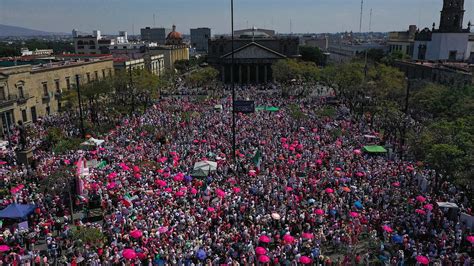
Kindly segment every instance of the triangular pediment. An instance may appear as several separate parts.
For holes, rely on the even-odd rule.
[[[234,58],[237,59],[279,59],[286,58],[286,56],[270,49],[257,43],[253,42],[252,42],[234,51]],[[232,56],[232,52],[221,57],[225,59],[230,59]]]

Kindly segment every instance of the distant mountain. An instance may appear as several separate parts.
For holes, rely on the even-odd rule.
[[[0,37],[7,37],[11,36],[13,37],[34,36],[42,36],[61,35],[66,35],[66,33],[58,33],[48,32],[37,30],[20,27],[0,24]]]

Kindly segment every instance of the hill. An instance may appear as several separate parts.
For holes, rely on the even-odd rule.
[[[61,35],[65,35],[65,33],[58,33],[48,32],[21,27],[6,25],[0,24],[0,37],[6,37],[10,36],[14,37],[31,36],[42,36]]]

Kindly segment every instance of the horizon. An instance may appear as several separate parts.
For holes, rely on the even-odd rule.
[[[80,3],[70,0],[64,0],[59,3],[54,0],[33,1],[29,0],[0,0],[0,24],[56,33],[71,33],[72,29],[84,32],[91,32],[96,29],[108,35],[117,34],[119,30],[125,30],[131,35],[140,35],[140,28],[149,27],[161,27],[170,28],[174,23],[180,33],[189,34],[189,28],[210,27],[213,35],[230,33],[230,13],[228,1],[203,0],[198,3],[189,3],[185,0],[165,1],[138,0],[133,3],[116,0],[84,0]],[[261,0],[256,3],[249,0],[234,1],[235,29],[242,29],[254,27],[265,29],[272,29],[279,33],[322,33],[359,32],[360,0],[301,0],[290,2],[282,0]],[[378,0],[365,0],[362,32],[377,32],[406,31],[409,25],[415,25],[419,28],[431,27],[433,21],[438,27],[442,0],[418,0],[414,3],[409,0],[400,0],[395,3]],[[467,0],[465,4],[464,25],[473,20],[474,14],[473,6],[474,0]],[[369,31],[370,9],[372,9],[372,24]],[[28,17],[21,16],[25,13],[32,14]],[[23,10],[17,13],[9,10]],[[206,14],[213,14],[212,18]],[[93,5],[93,9],[87,8]],[[262,14],[261,10],[267,10]]]

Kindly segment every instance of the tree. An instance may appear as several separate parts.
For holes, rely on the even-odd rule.
[[[318,81],[320,78],[320,71],[315,63],[307,62],[299,62],[293,59],[286,59],[284,60],[280,60],[273,64],[272,67],[273,74],[276,80],[281,83],[287,83],[295,81],[314,82]]]
[[[301,56],[301,60],[314,63],[318,65],[324,65],[325,60],[325,56],[324,55],[318,47],[306,46],[300,46],[299,48]]]
[[[219,74],[219,73],[215,68],[211,67],[206,67],[204,68],[200,68],[192,72],[186,77],[186,81],[190,86],[195,87],[202,87],[207,86],[215,82]]]

